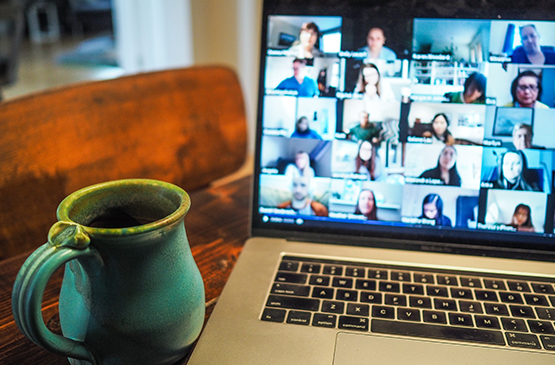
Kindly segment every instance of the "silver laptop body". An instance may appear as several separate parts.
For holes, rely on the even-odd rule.
[[[460,8],[437,1],[418,3],[370,1],[264,1],[257,140],[252,209],[252,233],[193,352],[189,364],[544,364],[555,364],[555,260],[553,179],[555,142],[552,132],[555,108],[555,17],[539,3],[522,10],[505,3],[505,8]]]

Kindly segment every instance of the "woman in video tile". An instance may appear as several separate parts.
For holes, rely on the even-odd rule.
[[[362,64],[360,71],[356,92],[363,94],[363,101],[365,102],[394,100],[395,98],[390,86],[386,83],[382,83],[380,74],[377,66],[372,63]]]
[[[555,64],[555,52],[551,51],[552,47],[547,48],[540,45],[540,40],[541,38],[534,24],[528,24],[520,27],[520,35],[522,46],[517,47],[514,51],[511,57],[513,63],[530,64],[536,64],[540,65],[545,64]]]
[[[448,117],[443,113],[437,113],[432,120],[432,130],[429,132],[424,132],[423,136],[432,138],[433,143],[442,143],[448,145],[455,145],[455,140],[451,133],[449,132],[448,128],[450,123]]]
[[[289,177],[292,179],[300,176],[312,178],[316,175],[315,174],[314,170],[310,165],[310,158],[307,152],[302,151],[298,151],[295,157],[295,164],[288,164],[284,172],[284,175]]]
[[[504,106],[513,107],[524,107],[540,109],[545,109],[549,108],[548,106],[538,100],[542,92],[542,87],[540,78],[536,73],[530,70],[527,70],[520,73],[511,84],[511,94],[513,98],[513,101]]]
[[[355,214],[363,215],[369,220],[377,220],[377,207],[374,193],[370,190],[365,189],[360,192],[357,201],[357,205],[355,210]]]
[[[444,97],[446,97],[450,103],[475,104],[485,104],[485,94],[487,78],[482,74],[477,72],[473,72],[465,81],[464,86],[464,90],[461,92],[450,92],[445,94]]]
[[[498,160],[497,174],[497,178],[493,183],[493,188],[512,190],[540,191],[537,185],[534,181],[530,181],[530,173],[527,166],[527,161],[524,153],[520,150],[511,150],[502,154]]]
[[[435,226],[452,226],[452,223],[449,217],[443,215],[443,201],[438,194],[427,194],[423,200],[422,205],[422,215],[419,217],[425,219],[430,219],[435,221]]]
[[[298,58],[303,59],[312,59],[315,57],[323,57],[324,53],[319,49],[318,45],[318,41],[320,37],[320,33],[319,28],[314,22],[309,22],[302,24],[299,36],[299,40],[293,44],[293,45],[287,52],[287,54],[292,55]]]
[[[355,173],[362,174],[366,175],[368,180],[376,180],[380,177],[381,173],[381,161],[377,155],[376,150],[372,144],[368,141],[362,141],[359,145],[358,152],[355,160],[356,166]]]
[[[303,116],[297,120],[295,128],[295,131],[292,133],[291,138],[302,138],[317,139],[321,140],[322,138],[317,132],[309,128],[309,121],[307,117]]]
[[[532,223],[531,214],[531,209],[528,205],[522,204],[517,205],[513,214],[511,222],[509,225],[517,229],[517,231],[531,232],[535,232],[535,229]]]
[[[456,164],[457,152],[453,146],[446,145],[442,150],[439,156],[437,165],[435,168],[424,171],[420,176],[420,178],[427,178],[440,180],[444,185],[455,186],[461,186],[461,178],[457,170]]]

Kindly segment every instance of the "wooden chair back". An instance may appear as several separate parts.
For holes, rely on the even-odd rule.
[[[128,178],[152,178],[174,183],[189,191],[208,185],[212,181],[237,170],[245,161],[247,146],[246,120],[241,89],[236,75],[230,69],[219,67],[194,67],[133,75],[110,80],[82,83],[55,89],[0,103],[0,260],[35,248],[45,242],[48,229],[56,221],[55,210],[64,197],[80,188],[104,181]]]

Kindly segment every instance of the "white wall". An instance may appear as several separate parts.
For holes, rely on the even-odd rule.
[[[253,153],[258,81],[259,52],[262,6],[262,0],[114,0],[114,23],[119,64],[128,73],[132,73],[162,69],[208,64],[225,65],[235,70],[239,77],[243,91],[249,127],[249,151]]]

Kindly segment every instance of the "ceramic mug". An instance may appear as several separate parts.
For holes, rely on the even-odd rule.
[[[204,321],[205,301],[203,281],[190,250],[184,226],[184,218],[190,207],[190,199],[186,192],[174,185],[154,180],[131,179],[107,182],[82,189],[70,195],[62,201],[57,210],[58,222],[53,225],[48,234],[48,242],[39,248],[29,257],[20,270],[13,289],[12,303],[15,320],[22,332],[32,341],[50,351],[68,357],[71,364],[173,364],[186,355],[190,346],[199,335]],[[60,320],[63,336],[50,332],[44,323],[41,312],[41,304],[45,286],[55,270],[65,263],[65,270],[59,303]]]

